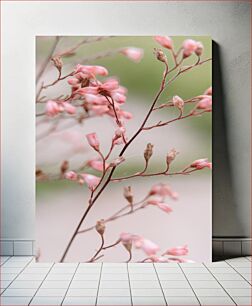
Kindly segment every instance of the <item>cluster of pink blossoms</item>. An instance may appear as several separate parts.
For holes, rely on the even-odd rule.
[[[157,254],[160,250],[160,247],[152,241],[141,236],[129,233],[121,233],[120,238],[121,243],[125,246],[126,249],[131,251],[133,245],[136,249],[141,249],[148,257],[143,261],[146,262],[163,262],[161,263],[168,262],[193,262],[190,260],[188,260],[184,258],[179,258],[176,256],[183,256],[188,255],[189,250],[187,246],[181,246],[172,248],[165,251],[161,256]],[[174,256],[175,257],[170,257],[170,256]]]

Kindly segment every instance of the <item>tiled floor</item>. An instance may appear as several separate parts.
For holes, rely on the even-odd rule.
[[[1,257],[1,296],[0,305],[101,305],[203,305],[251,305],[251,257],[245,257],[207,264],[178,264],[174,263],[168,264],[128,263],[95,263],[91,264],[81,263],[35,263],[33,257]]]

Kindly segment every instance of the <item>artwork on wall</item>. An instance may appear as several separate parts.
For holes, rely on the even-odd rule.
[[[36,261],[81,262],[173,262],[211,261],[211,224],[212,201],[211,196],[211,135],[212,87],[211,38],[206,36],[189,37],[177,36],[91,36],[38,36],[36,40],[36,236]]]

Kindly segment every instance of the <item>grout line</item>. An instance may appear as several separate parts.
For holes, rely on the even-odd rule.
[[[237,304],[233,298],[233,297],[229,295],[229,294],[219,281],[207,266],[203,263],[203,264],[210,273],[215,279],[227,294],[235,304],[236,306]]]
[[[6,256],[7,257],[8,257],[5,261],[0,264],[0,266],[2,266],[7,262],[9,261],[11,257],[14,257],[12,256]],[[1,256],[1,257],[5,257],[5,256]]]
[[[76,268],[74,272],[73,271],[73,275],[70,281],[64,296],[62,301],[61,304],[62,306],[63,304],[63,303],[66,297],[68,291],[72,282],[75,275],[80,264],[81,263],[78,263]]]
[[[34,298],[37,293],[41,287],[46,278],[54,266],[55,264],[54,262],[53,264],[49,269],[45,276],[41,282],[41,283],[35,292],[31,300],[28,305],[30,305]]]
[[[126,265],[127,269],[128,277],[129,287],[130,293],[131,305],[133,305],[133,301],[131,288],[130,277],[128,266],[128,263],[126,263],[127,267]]]
[[[232,266],[227,262],[228,265],[238,274],[248,283],[250,284],[250,287],[251,285],[249,281],[244,277],[243,276],[243,275]]]
[[[0,296],[2,296],[2,295],[10,286],[16,279],[25,269],[31,262],[33,259],[33,257],[20,271],[16,276],[4,290],[5,291],[1,292]]]
[[[194,290],[194,289],[191,284],[185,273],[180,264],[177,265],[179,266],[187,281],[190,287],[199,303],[200,306],[201,304],[201,303],[197,295]]]
[[[96,296],[95,305],[97,305],[99,292],[100,285],[102,273],[103,266],[103,262],[102,261],[100,271],[100,275],[98,283],[97,292]]]
[[[160,281],[158,273],[156,269],[156,266],[152,263],[153,266],[158,280],[159,284],[160,287],[163,295],[164,300],[166,304],[167,305],[168,305],[164,292]]]

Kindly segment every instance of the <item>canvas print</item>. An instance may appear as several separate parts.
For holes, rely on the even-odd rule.
[[[77,262],[158,262],[162,263],[177,262],[205,262],[211,260],[211,217],[212,203],[211,192],[212,170],[211,156],[212,68],[211,38],[206,36],[70,36],[38,36],[36,40],[36,231],[36,261]]]

